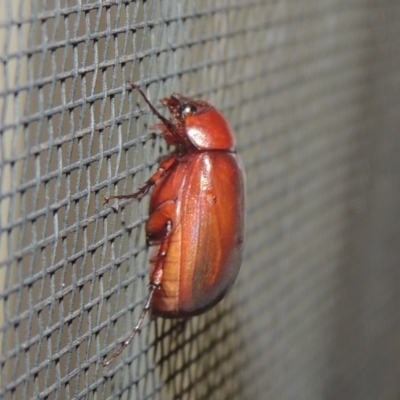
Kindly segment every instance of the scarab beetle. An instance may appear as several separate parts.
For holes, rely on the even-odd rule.
[[[245,178],[242,163],[236,152],[234,134],[222,114],[207,102],[189,98],[176,94],[161,100],[162,104],[168,108],[172,116],[170,120],[161,115],[137,85],[130,83],[141,95],[152,111],[161,121],[156,127],[169,145],[175,146],[175,151],[163,159],[154,175],[135,194],[105,197],[105,203],[112,199],[141,198],[152,188],[146,230],[148,245],[153,245],[148,299],[136,326],[117,352],[102,365],[109,365],[126,348],[140,329],[147,311],[151,309],[153,315],[169,318],[183,318],[198,315],[210,309],[220,301],[235,281],[242,261],[244,236]]]

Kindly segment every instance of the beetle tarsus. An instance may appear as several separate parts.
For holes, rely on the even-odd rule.
[[[158,286],[154,284],[150,284],[149,295],[146,303],[143,309],[140,317],[137,324],[134,328],[129,336],[122,344],[118,351],[116,351],[112,357],[107,360],[101,362],[104,368],[112,363],[129,345],[137,333],[140,332],[144,319],[151,306],[151,302],[155,291]]]
[[[140,199],[146,195],[147,193],[154,184],[154,183],[149,180],[145,185],[136,192],[128,195],[119,195],[107,196],[103,196],[103,205],[107,204],[110,200],[119,199],[117,200],[130,199]]]

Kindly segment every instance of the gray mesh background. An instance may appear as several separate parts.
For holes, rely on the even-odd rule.
[[[400,177],[400,5],[398,1],[341,0],[97,1],[56,1],[0,0],[0,331],[1,399],[400,399]],[[209,100],[224,113],[237,134],[238,146],[247,171],[248,194],[246,256],[238,279],[228,297],[210,312],[185,322],[146,319],[142,332],[114,364],[104,370],[99,361],[111,354],[132,328],[146,300],[148,276],[144,226],[149,196],[116,212],[102,204],[102,194],[133,192],[154,172],[159,155],[169,151],[160,138],[148,135],[148,126],[156,121],[136,92],[126,90],[126,80],[138,82],[154,102],[174,92]]]

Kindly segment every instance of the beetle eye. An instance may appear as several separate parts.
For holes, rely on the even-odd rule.
[[[191,104],[187,104],[183,106],[182,114],[188,115],[195,114],[197,111],[197,107]]]

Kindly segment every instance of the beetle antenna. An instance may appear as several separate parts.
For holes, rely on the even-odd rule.
[[[102,361],[102,365],[105,367],[111,364],[129,345],[137,333],[140,332],[144,319],[146,315],[150,308],[152,299],[155,291],[159,286],[156,284],[150,284],[149,295],[146,303],[143,309],[140,317],[136,325],[129,336],[122,344],[119,350],[115,352],[113,356],[109,360]]]

